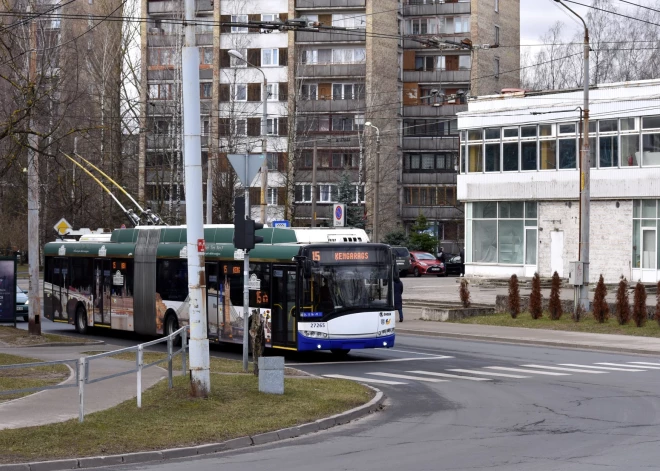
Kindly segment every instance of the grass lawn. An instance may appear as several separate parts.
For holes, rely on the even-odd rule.
[[[243,373],[242,361],[228,359],[215,357],[210,357],[210,371],[213,373]],[[144,363],[151,363],[168,357],[165,353],[151,352],[143,352],[143,359]],[[136,361],[136,353],[132,352],[124,352],[112,356],[112,358],[134,362]],[[174,371],[180,370],[182,365],[180,354],[173,359],[173,367]],[[285,368],[285,375],[301,375],[301,371],[289,368]],[[253,374],[253,361],[248,362],[248,372]],[[92,355],[101,352],[95,352],[92,351],[83,353],[87,355]],[[166,369],[168,363],[164,362],[158,365]],[[181,347],[174,347],[177,349]]]
[[[553,330],[628,335],[651,337],[660,337],[660,327],[657,322],[648,320],[644,326],[638,329],[632,321],[625,325],[619,325],[615,318],[611,316],[608,322],[601,324],[597,322],[589,315],[585,316],[579,323],[573,321],[570,313],[564,314],[560,320],[554,321],[549,318],[549,314],[546,311],[541,319],[533,320],[529,312],[524,312],[519,315],[517,319],[513,319],[508,313],[497,313],[493,315],[473,317],[454,322],[467,324],[493,325],[498,326],[532,328]]]
[[[70,374],[70,370],[64,365],[49,365],[41,367],[35,367],[15,369],[0,369],[0,391],[29,388],[57,384],[67,379]],[[40,360],[5,354],[0,353],[0,365],[5,365],[14,364],[39,362]],[[12,399],[24,396],[31,393],[10,394],[0,394],[0,403]]]
[[[27,330],[18,329],[13,327],[5,326],[0,326],[0,346],[27,346],[31,346],[49,343],[60,342],[69,343],[74,342],[78,343],[87,341],[83,338],[57,335],[53,334],[43,334],[39,336],[30,335]]]
[[[0,431],[0,463],[5,463],[114,454],[212,443],[304,423],[347,410],[365,403],[374,396],[371,390],[351,381],[323,379],[285,379],[285,395],[279,396],[258,393],[258,379],[251,375],[212,375],[211,396],[207,399],[190,399],[189,394],[189,378],[175,377],[173,390],[169,390],[164,380],[143,394],[141,409],[137,409],[134,398],[111,409],[88,415],[82,425],[76,420],[43,426]]]

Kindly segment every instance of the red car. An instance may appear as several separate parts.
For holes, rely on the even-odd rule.
[[[410,271],[414,276],[418,277],[426,274],[431,275],[444,276],[446,272],[445,265],[433,255],[429,253],[420,251],[411,251],[410,254],[411,264]]]

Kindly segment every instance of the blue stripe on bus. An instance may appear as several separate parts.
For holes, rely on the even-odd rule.
[[[395,339],[395,335],[361,339],[314,339],[303,336],[301,333],[298,333],[298,351],[324,350],[339,349],[349,349],[353,350],[373,348],[390,348],[394,346]]]

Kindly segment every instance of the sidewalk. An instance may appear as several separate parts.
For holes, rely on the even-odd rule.
[[[512,327],[492,326],[416,320],[414,315],[396,325],[396,333],[407,335],[421,335],[487,341],[548,346],[600,350],[605,351],[656,355],[660,354],[660,338],[619,335],[558,331]]]
[[[27,427],[65,421],[78,418],[79,405],[78,388],[74,386],[69,388],[42,391],[28,396],[0,404],[0,429]],[[96,383],[85,385],[84,409],[87,414],[110,408],[136,396],[136,374],[132,373]],[[82,352],[98,350],[98,346],[88,345],[84,346],[17,348],[1,348],[0,353],[15,355],[47,361],[80,358]],[[93,362],[90,366],[89,373],[90,379],[121,372],[133,368],[134,363],[110,358],[102,358]],[[146,390],[167,376],[167,372],[158,366],[142,370],[142,391]],[[75,373],[64,383],[75,384]]]

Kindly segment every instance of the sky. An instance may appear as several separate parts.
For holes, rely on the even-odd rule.
[[[543,34],[555,23],[559,20],[565,24],[565,35],[569,38],[573,36],[576,31],[583,31],[583,27],[577,18],[566,10],[553,0],[520,0],[521,18],[521,44],[530,44],[539,43],[539,37]],[[570,3],[566,4],[580,15],[584,17],[589,9]],[[591,0],[581,0],[580,3],[590,4]]]

